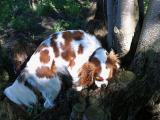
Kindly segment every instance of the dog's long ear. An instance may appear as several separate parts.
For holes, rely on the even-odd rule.
[[[78,75],[80,79],[79,82],[80,86],[88,86],[93,85],[91,84],[95,81],[93,81],[95,72],[96,71],[96,67],[93,63],[89,62],[88,62],[84,64],[83,65],[79,72],[79,75]]]
[[[117,72],[120,67],[120,61],[117,54],[114,54],[116,53],[112,50],[111,49],[110,53],[107,54],[107,66],[110,70],[109,79],[112,78],[113,75]]]

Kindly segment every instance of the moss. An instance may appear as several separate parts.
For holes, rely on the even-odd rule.
[[[73,106],[72,111],[70,117],[71,119],[76,120],[81,120],[84,112],[85,110],[85,104],[79,103],[77,103]]]
[[[132,71],[122,70],[120,72],[113,77],[113,80],[121,82],[126,82],[124,83],[129,82],[133,80],[136,79],[136,76]]]
[[[73,106],[73,111],[79,112],[82,113],[85,109],[85,108],[84,104],[83,104],[78,103]]]
[[[86,110],[85,115],[87,119],[88,117],[88,120],[104,120],[105,116],[105,113],[104,112],[100,107],[92,105],[93,106],[88,107]]]
[[[121,72],[119,78],[120,76],[120,80],[129,81],[133,80],[137,77],[136,76],[132,71],[123,71]]]

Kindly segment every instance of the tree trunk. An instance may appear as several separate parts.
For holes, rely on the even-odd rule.
[[[113,4],[112,0],[107,0],[106,4],[108,5],[106,5],[107,9],[107,16],[108,26],[107,24],[108,28],[107,42],[108,43],[107,47],[109,50],[113,47],[112,42],[113,44]]]
[[[115,91],[110,95],[112,95],[110,98],[112,102],[112,107],[111,112],[113,116],[112,115],[112,120],[160,120],[160,60],[160,6],[160,0],[151,0],[149,6],[149,8],[146,15],[142,29],[140,38],[132,67],[137,76],[137,78],[129,83],[126,88],[124,88],[118,91],[119,92]]]
[[[136,52],[137,47],[140,36],[143,23],[144,17],[144,0],[138,0],[139,14],[139,19],[135,30],[134,37],[133,37],[131,45],[130,50],[125,56],[121,58],[121,66],[129,67],[130,66],[132,61],[133,61],[134,57],[134,56]]]
[[[139,75],[144,75],[146,71],[145,70],[147,66],[146,65],[148,62],[152,62],[147,60],[150,58],[146,58],[150,56],[146,56],[151,52],[153,52],[153,55],[160,52],[160,46],[159,48],[160,43],[160,39],[159,41],[160,35],[160,10],[159,5],[160,7],[160,1],[158,0],[152,0],[154,1],[150,1],[149,7],[144,21],[142,30],[137,49],[134,61],[132,65],[133,70]],[[149,65],[151,63],[147,64]]]
[[[139,17],[139,11],[138,4],[137,0],[118,0],[118,5],[117,7],[118,11],[116,21],[116,25],[114,29],[114,34],[116,39],[115,40],[115,48],[121,57],[125,55],[129,52],[131,44],[134,34],[137,24]]]
[[[149,116],[150,117],[146,119],[154,120],[159,120],[160,118],[160,6],[160,0],[150,0],[149,7],[145,18],[144,21],[140,38],[134,61],[132,65],[132,68],[137,75],[145,81],[142,83],[146,83],[140,85],[144,87],[142,88],[146,88],[147,92],[142,93],[142,94],[146,94],[147,97],[148,95],[148,99],[146,99],[146,104],[141,108],[137,114],[138,119],[145,119],[141,114],[148,114]]]

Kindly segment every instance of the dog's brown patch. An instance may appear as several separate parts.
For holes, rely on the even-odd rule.
[[[65,43],[63,44],[61,44],[61,48],[63,51],[61,54],[62,58],[66,60],[67,61],[69,61],[69,65],[72,64],[73,65],[74,58],[76,57],[75,53],[72,49],[71,44],[72,39],[73,41],[72,37],[72,33],[69,31],[64,32],[62,34],[63,39],[64,37]]]
[[[53,48],[53,52],[54,50],[55,57],[58,57],[60,53],[59,54],[59,49],[56,42],[57,36],[59,34],[53,34],[51,38],[51,45]]]
[[[40,61],[43,63],[48,63],[50,60],[49,51],[48,50],[44,50],[40,52]]]
[[[55,57],[58,57],[60,53],[59,54],[59,49],[56,42],[53,40],[51,41],[51,45],[53,48],[54,53]]]
[[[96,66],[95,70],[95,74],[96,76],[99,72],[100,74],[101,69],[100,62],[98,58],[94,57],[93,56],[90,60],[90,62]]]
[[[62,33],[62,37],[63,37],[65,41],[65,45],[68,46],[73,39],[72,34],[70,31],[66,31]]]
[[[56,68],[54,60],[53,61],[51,67],[51,68],[44,66],[37,68],[36,73],[37,76],[41,78],[47,77],[45,78],[50,78],[54,76],[56,72]]]
[[[79,75],[78,75],[80,79],[79,82],[80,85],[83,86],[88,86],[92,85],[94,81],[93,81],[95,73],[96,67],[95,65],[89,62],[85,63],[82,67],[79,72]]]
[[[85,86],[89,86],[93,84],[94,80],[95,78],[96,80],[97,75],[101,72],[101,68],[99,59],[95,57],[90,56],[92,57],[89,59],[89,62],[85,63],[80,70],[79,74],[80,80],[80,85]]]
[[[83,47],[81,43],[78,48],[78,54],[83,54]]]
[[[114,51],[111,51],[107,56],[107,66],[110,70],[109,77],[110,80],[112,78],[114,74],[118,71],[118,69],[117,64],[118,66],[120,62],[117,54],[114,53]]]
[[[72,68],[75,64],[75,62],[73,58],[72,61],[71,59],[68,66]]]
[[[111,79],[112,78],[114,73],[115,73],[114,69],[111,67],[109,74],[108,80],[109,79]]]
[[[94,57],[92,57],[92,59],[91,57],[89,61],[95,65],[96,66],[100,66],[100,62],[98,58]]]
[[[72,34],[73,39],[77,40],[81,40],[83,37],[83,32],[79,31],[74,31]]]
[[[70,49],[66,49],[68,50],[64,50],[61,55],[63,56],[61,57],[67,61],[70,61],[74,59],[76,57],[75,52]]]

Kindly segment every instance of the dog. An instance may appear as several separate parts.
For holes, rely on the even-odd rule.
[[[76,86],[76,90],[80,90],[95,83],[97,87],[101,87],[102,84],[108,85],[108,79],[112,78],[112,77],[119,67],[119,60],[116,54],[112,50],[109,54],[104,48],[103,49],[100,43],[95,36],[89,34],[81,30],[68,30],[54,33],[47,39],[42,42],[33,54],[30,59],[27,63],[25,67],[12,85],[8,87],[4,90],[4,93],[10,100],[19,105],[24,105],[30,107],[34,105],[38,102],[36,93],[34,89],[40,92],[44,99],[44,108],[51,108],[55,106],[54,101],[62,88],[62,87],[66,87]]]

